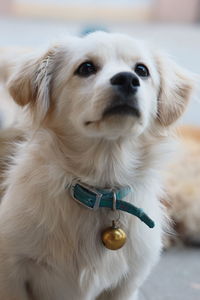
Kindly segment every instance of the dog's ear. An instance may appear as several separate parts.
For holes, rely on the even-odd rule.
[[[43,118],[48,111],[50,106],[50,92],[52,80],[54,69],[56,48],[52,48],[43,55],[38,58],[28,58],[21,64],[16,69],[13,75],[8,82],[8,88],[11,95],[15,102],[21,106],[30,105],[30,107],[37,111],[36,114],[40,119]]]
[[[184,112],[193,91],[194,85],[193,75],[188,72],[180,67],[168,57],[165,55],[158,55],[156,58],[158,69],[160,76],[160,88],[158,98],[158,119],[160,123],[164,126],[168,126],[175,122]]]

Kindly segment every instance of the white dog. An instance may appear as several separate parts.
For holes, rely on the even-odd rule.
[[[187,73],[172,62],[144,44],[125,35],[96,32],[83,38],[71,37],[66,42],[51,48],[39,57],[27,59],[15,72],[9,82],[9,90],[16,103],[26,108],[26,116],[22,126],[26,136],[18,145],[6,176],[6,190],[2,200],[0,212],[0,299],[5,300],[91,300],[97,299],[124,300],[136,298],[138,289],[158,259],[162,244],[161,237],[164,220],[164,214],[159,199],[161,191],[160,182],[160,174],[169,128],[182,114],[190,97],[193,84]],[[102,241],[102,233],[113,221],[127,234],[127,240],[124,246],[114,251],[106,248]],[[116,244],[111,235],[107,241]]]

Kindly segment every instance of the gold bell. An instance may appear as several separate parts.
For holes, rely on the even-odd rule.
[[[121,248],[122,248],[126,241],[126,234],[122,229],[117,227],[114,220],[113,222],[112,220],[112,226],[104,230],[101,235],[102,241],[105,247],[111,250],[117,250]]]

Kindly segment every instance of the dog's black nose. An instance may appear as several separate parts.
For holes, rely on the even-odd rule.
[[[110,79],[111,85],[117,87],[121,94],[122,93],[128,95],[135,94],[137,90],[137,88],[141,85],[137,76],[130,72],[120,72],[115,75]]]

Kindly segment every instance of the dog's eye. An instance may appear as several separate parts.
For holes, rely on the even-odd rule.
[[[78,68],[75,73],[80,76],[83,77],[87,77],[91,75],[96,73],[97,72],[97,68],[96,67],[92,62],[88,61],[83,63],[78,67]]]
[[[135,67],[135,71],[138,76],[143,77],[148,77],[150,74],[148,69],[145,65],[141,64],[137,64]]]

